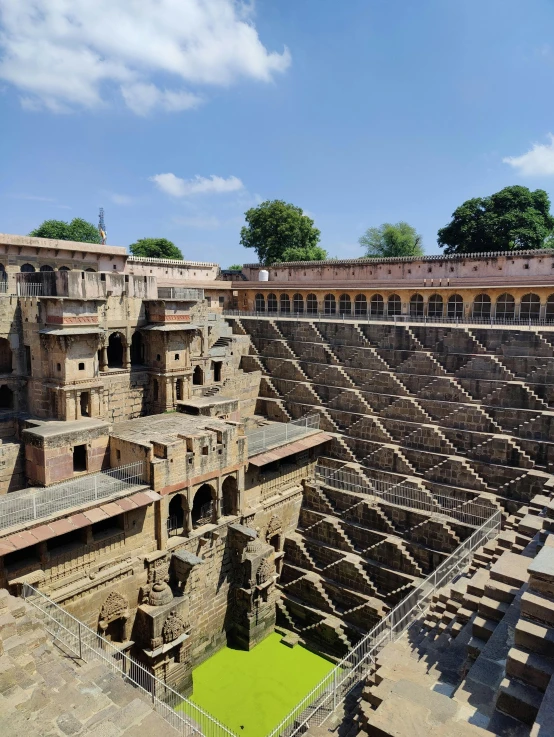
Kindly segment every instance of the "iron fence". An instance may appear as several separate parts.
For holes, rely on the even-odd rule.
[[[36,611],[46,630],[54,640],[59,642],[69,651],[84,661],[99,660],[112,670],[120,674],[126,682],[148,694],[153,710],[159,714],[183,737],[237,737],[233,732],[208,713],[157,678],[139,662],[123,652],[59,606],[49,598],[30,585],[24,584],[22,590],[22,596]]]
[[[366,483],[355,473],[351,471],[326,467],[318,464],[315,471],[316,480],[333,488],[376,497],[384,501],[417,510],[426,511],[431,513],[445,515],[463,523],[476,527],[481,525],[495,509],[494,505],[472,498],[463,499],[438,494],[430,490],[415,485],[409,482],[392,482],[376,479],[371,479]]]
[[[204,298],[204,289],[200,288],[170,287],[158,287],[158,299],[170,299],[192,301],[202,301]]]
[[[296,707],[269,733],[266,737],[291,737],[312,727],[322,725],[356,685],[363,681],[368,674],[378,654],[385,644],[399,638],[427,609],[435,592],[444,586],[462,571],[469,564],[473,551],[497,535],[501,524],[501,512],[496,511],[465,541],[428,576],[418,587],[414,589],[373,628],[328,675],[324,677]]]
[[[248,440],[248,455],[252,456],[256,455],[269,448],[277,446],[304,436],[314,430],[319,430],[320,414],[314,414],[303,418],[286,423],[275,423],[267,426],[260,430],[255,430],[246,433]]]
[[[50,289],[45,288],[45,284],[41,283],[36,283],[21,281],[17,280],[17,296],[26,297],[48,296],[52,293]]]
[[[20,523],[37,520],[66,509],[107,498],[140,485],[144,485],[145,465],[143,460],[101,472],[92,474],[44,488],[25,489],[0,497],[0,529],[7,528]]]
[[[289,319],[296,320],[303,319],[313,321],[329,320],[333,321],[372,322],[391,322],[395,324],[412,323],[425,324],[429,323],[433,324],[466,325],[512,326],[530,327],[535,326],[554,326],[554,315],[543,318],[526,318],[486,316],[453,316],[394,314],[373,315],[369,313],[356,314],[348,313],[305,312],[269,311],[252,311],[227,309],[222,312],[225,316],[266,318],[271,319]]]

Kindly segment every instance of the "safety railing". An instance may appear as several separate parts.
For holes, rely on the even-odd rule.
[[[158,299],[170,299],[192,301],[200,301],[204,299],[204,290],[200,288],[170,287],[158,287]]]
[[[498,326],[535,326],[554,325],[554,315],[538,318],[486,316],[473,316],[469,317],[461,316],[422,315],[400,314],[389,314],[377,315],[366,313],[360,314],[318,311],[311,313],[307,312],[279,311],[252,311],[227,309],[222,312],[226,316],[266,318],[273,319],[291,319],[296,320],[303,319],[313,321],[334,321],[371,322],[375,321],[392,322],[396,324],[409,323],[443,323],[455,325],[463,325],[468,324]]]
[[[314,414],[303,418],[286,423],[275,423],[267,426],[260,430],[255,430],[246,433],[248,440],[248,454],[250,457],[258,454],[269,448],[281,445],[290,441],[298,439],[311,432],[319,429],[320,414]]]
[[[125,681],[148,695],[153,710],[166,720],[183,737],[237,737],[233,732],[208,713],[157,678],[138,661],[126,654],[60,607],[49,598],[30,585],[24,584],[22,588],[22,596],[31,605],[51,637],[80,659],[85,661],[98,660],[112,670],[120,674]]]
[[[427,577],[418,587],[414,589],[375,626],[335,667],[266,737],[288,737],[305,732],[309,727],[322,725],[344,700],[348,693],[367,676],[381,649],[388,643],[397,639],[418,619],[425,613],[435,592],[461,573],[470,562],[473,551],[497,535],[501,525],[501,512],[496,511],[466,540]]]
[[[40,283],[33,283],[21,281],[17,281],[17,295],[23,297],[32,297],[47,296],[53,293],[48,289],[46,284]]]
[[[25,522],[37,520],[66,509],[92,502],[105,499],[144,483],[145,464],[142,460],[105,471],[88,475],[44,488],[25,489],[0,497],[0,529],[7,528]]]
[[[354,472],[331,468],[317,464],[315,472],[316,481],[336,489],[376,497],[383,501],[416,510],[425,511],[435,514],[445,515],[465,524],[476,527],[481,525],[495,509],[494,505],[485,503],[480,499],[451,497],[439,494],[408,482],[395,483],[377,479],[371,479],[366,483]]]

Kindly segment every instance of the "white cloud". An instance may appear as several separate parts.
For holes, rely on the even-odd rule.
[[[115,204],[120,205],[130,205],[134,203],[134,199],[128,195],[124,195],[115,193],[112,193],[110,196],[111,201]]]
[[[252,19],[251,5],[244,0],[93,0],[16,0],[1,4],[0,46],[3,52],[0,62],[0,77],[20,90],[22,105],[28,109],[46,108],[54,112],[68,112],[76,108],[92,109],[108,104],[113,97],[113,89],[119,89],[128,108],[142,115],[153,108],[169,111],[189,109],[200,104],[200,96],[183,88],[183,85],[229,85],[244,77],[267,83],[290,66],[290,55],[286,47],[281,53],[268,51],[260,40]]]
[[[155,175],[150,178],[160,190],[169,195],[175,197],[184,197],[199,194],[217,194],[233,192],[245,189],[241,180],[235,176],[231,176],[226,179],[215,175],[212,175],[208,177],[196,176],[192,179],[186,180],[178,177],[172,173],[165,173]]]
[[[550,176],[554,175],[554,136],[551,134],[547,134],[551,142],[547,144],[539,144],[535,143],[529,151],[521,156],[511,157],[505,157],[502,161],[517,170],[520,175],[525,176]]]

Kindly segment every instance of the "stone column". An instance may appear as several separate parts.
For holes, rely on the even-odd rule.
[[[220,477],[218,477],[215,482],[216,490],[216,497],[214,501],[214,506],[213,519],[215,524],[219,524],[221,516],[221,486],[222,486]]]
[[[167,547],[168,534],[167,527],[167,522],[169,507],[169,494],[161,497],[161,501],[154,504],[154,509],[156,516],[155,523],[155,527],[157,535],[157,546],[158,550],[165,550]]]
[[[193,531],[192,516],[191,512],[192,508],[191,490],[190,487],[187,491],[187,507],[185,511],[184,517],[186,524],[186,530],[185,530],[187,537],[191,535]]]
[[[131,366],[131,349],[130,344],[127,339],[124,348],[124,369],[129,370]]]
[[[236,513],[242,516],[243,512],[244,491],[245,485],[245,474],[244,465],[237,471],[237,508]]]
[[[108,364],[107,345],[102,345],[101,350],[100,363],[99,370],[103,372],[108,370]]]

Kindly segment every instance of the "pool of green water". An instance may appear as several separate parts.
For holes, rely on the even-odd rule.
[[[290,648],[281,643],[281,635],[273,633],[249,652],[225,647],[193,670],[193,694],[189,699],[208,712],[241,737],[265,737],[288,713],[333,667],[332,663],[299,645]]]

